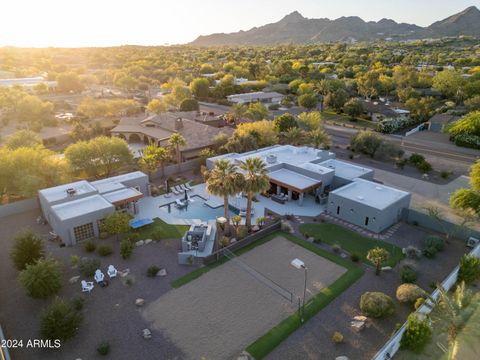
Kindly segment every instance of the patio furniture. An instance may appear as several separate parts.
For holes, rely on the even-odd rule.
[[[285,203],[285,198],[283,196],[277,195],[272,195],[271,197],[272,201],[274,201],[278,203],[283,204]]]
[[[94,278],[97,283],[103,282],[105,277],[105,276],[101,270],[99,269],[98,268],[95,272]]]
[[[177,199],[176,198],[175,205],[178,208],[182,208],[187,206],[187,203],[182,201],[183,200]]]
[[[184,190],[179,186],[177,185],[173,187],[176,191],[180,194],[184,193]]]
[[[110,278],[113,278],[117,276],[117,271],[118,273],[117,269],[112,265],[109,265],[108,270],[107,268],[107,273]]]
[[[190,183],[187,183],[183,184],[187,189],[188,190],[193,191],[193,188],[188,184]]]
[[[88,282],[84,280],[81,281],[82,288],[82,292],[89,292],[89,294],[94,287],[94,283],[92,282]]]
[[[180,191],[176,190],[176,189],[175,187],[171,187],[170,189],[173,194],[178,195],[182,194],[181,193]]]
[[[180,184],[179,187],[183,188],[181,189],[188,192],[193,190],[192,189],[187,187],[186,184]]]

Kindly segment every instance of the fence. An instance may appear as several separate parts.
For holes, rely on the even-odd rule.
[[[467,240],[471,237],[480,238],[480,232],[466,227],[461,227],[458,225],[442,219],[435,219],[428,215],[417,210],[411,209],[405,209],[403,215],[406,222],[413,224],[418,225],[431,230],[442,233],[448,233],[452,234],[456,237],[463,240]]]
[[[402,326],[384,345],[371,360],[387,360],[392,358],[400,348],[400,342],[404,332],[406,328],[406,321]],[[452,286],[456,283],[459,269],[458,264],[454,269],[444,280],[441,285],[446,291],[450,290]],[[433,310],[432,303],[429,298],[415,313],[428,314]],[[480,243],[469,254],[480,258]],[[441,292],[437,289],[430,295],[433,299],[437,300]]]
[[[199,160],[198,159],[194,159],[178,164],[173,164],[165,167],[162,175],[162,170],[160,170],[151,174],[151,179],[155,179],[159,178],[163,176],[167,177],[170,176],[183,172],[193,170],[197,165]]]
[[[25,212],[30,210],[39,209],[39,205],[37,199],[38,198],[33,198],[29,199],[23,200],[8,204],[0,206],[0,218]]]
[[[226,247],[229,251],[234,252],[274,232],[281,228],[281,223],[282,222],[278,221],[273,224],[269,225],[258,231],[248,236],[241,240]],[[205,265],[211,264],[217,261],[225,256],[223,249],[221,249],[204,258],[203,263]]]

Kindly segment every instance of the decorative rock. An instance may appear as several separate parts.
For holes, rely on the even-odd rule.
[[[346,254],[342,252],[340,255],[340,257],[345,258],[343,259],[347,258],[347,254]]]
[[[256,225],[252,227],[252,231],[256,232],[260,230],[259,226],[257,225]]]
[[[350,359],[346,356],[339,356],[334,359],[336,360],[348,360]]]
[[[70,278],[68,282],[71,284],[77,283],[80,277],[81,276],[73,276],[75,277]]]
[[[380,269],[383,271],[391,271],[392,269],[393,268],[389,266],[385,266]]]
[[[237,242],[236,238],[233,238],[230,240],[230,244],[236,243]]]
[[[366,322],[368,318],[364,316],[360,315],[359,316],[355,316],[353,319],[356,321],[361,321]]]
[[[138,246],[136,247],[141,246],[145,244],[145,241],[144,240],[140,240],[135,243],[135,245]]]
[[[152,336],[151,331],[147,328],[142,330],[142,335],[144,339],[150,339]]]
[[[135,301],[135,305],[138,307],[142,307],[145,303],[145,300],[142,298],[137,298]]]
[[[121,277],[125,277],[129,275],[130,271],[130,269],[128,268],[124,270],[120,272],[119,272]]]
[[[162,270],[161,268],[157,274],[157,276],[162,277],[166,276],[167,274],[167,273],[166,269],[162,268]]]
[[[144,244],[148,244],[152,242],[154,240],[150,239],[146,239],[144,242]]]
[[[313,243],[315,241],[314,237],[309,237],[307,240],[308,242]]]
[[[362,330],[365,326],[365,322],[363,321],[355,321],[355,320],[351,322],[351,327],[352,327],[354,331],[358,332]]]

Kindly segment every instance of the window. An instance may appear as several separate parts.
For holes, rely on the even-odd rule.
[[[368,226],[369,221],[369,217],[366,217],[365,220],[365,226]]]
[[[78,242],[94,237],[94,230],[93,223],[89,223],[80,226],[74,227],[73,231],[74,231],[75,240]]]
[[[338,215],[340,212],[340,206],[337,206],[337,209],[336,214]]]

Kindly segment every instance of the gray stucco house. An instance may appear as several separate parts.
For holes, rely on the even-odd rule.
[[[73,245],[84,240],[99,236],[101,220],[116,211],[124,211],[133,214],[137,214],[137,201],[143,197],[149,195],[149,185],[148,176],[140,171],[130,173],[96,181],[90,182],[84,180],[45,189],[39,191],[38,196],[43,216],[65,245]]]

